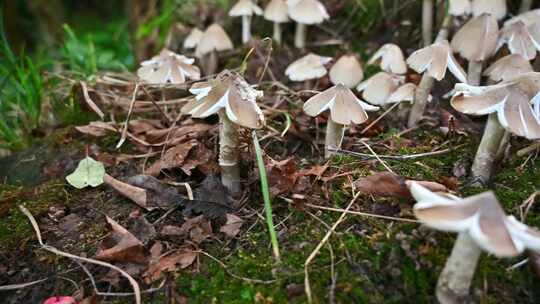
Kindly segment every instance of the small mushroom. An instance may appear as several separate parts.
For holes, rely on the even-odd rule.
[[[454,36],[451,43],[451,46],[454,52],[458,52],[463,58],[467,59],[469,63],[468,70],[468,83],[474,85],[479,85],[481,79],[483,62],[493,56],[496,51],[499,31],[497,20],[491,15],[487,14],[483,14],[469,20]]]
[[[449,14],[453,15],[454,16],[463,16],[471,14],[472,10],[471,4],[470,0],[450,0],[449,3]]]
[[[540,9],[534,9],[536,10],[532,10],[524,12],[516,16],[511,18],[504,23],[505,26],[516,22],[519,21],[523,22],[524,24],[528,26],[538,22],[539,20],[540,22]]]
[[[394,74],[405,74],[407,71],[407,65],[402,51],[400,47],[394,44],[389,43],[384,45],[372,56],[368,62],[368,64],[372,64],[380,60],[380,66],[382,70]]]
[[[217,52],[229,50],[233,50],[233,44],[229,37],[223,28],[219,24],[215,23],[207,28],[201,37],[196,49],[195,53],[198,57],[203,59],[204,65],[204,70],[206,75],[211,75],[216,72],[218,63],[218,59]]]
[[[506,24],[501,31],[498,44],[498,48],[502,47],[505,43],[512,54],[519,54],[529,61],[536,57],[537,50],[540,50],[540,22],[531,24],[527,26],[523,21],[519,20],[515,22]]]
[[[231,9],[229,12],[229,16],[236,17],[242,17],[242,43],[248,43],[251,38],[251,19],[253,15],[262,15],[262,9],[250,0],[239,0]]]
[[[277,44],[282,44],[282,36],[281,23],[289,22],[288,11],[288,7],[285,0],[271,0],[266,7],[264,11],[264,18],[267,20],[272,21],[274,25],[273,30],[273,37]]]
[[[413,208],[416,217],[424,224],[432,228],[439,230],[459,233],[451,253],[437,283],[436,295],[440,303],[469,303],[469,290],[481,252],[485,251],[499,257],[513,257],[519,255],[526,249],[540,250],[540,232],[521,223],[511,216],[507,216],[493,192],[489,191],[462,199],[454,196],[435,193],[415,182],[408,182],[411,193],[417,202]]]
[[[524,73],[533,72],[533,68],[529,61],[525,59],[525,58],[518,54],[510,54],[498,60],[494,63],[487,69],[484,72],[484,76],[488,76],[490,80],[496,82],[505,81],[511,78]]]
[[[368,118],[366,111],[376,111],[380,108],[368,104],[357,98],[351,90],[342,84],[338,84],[314,96],[307,100],[303,107],[304,112],[312,117],[316,117],[326,110],[330,109],[330,115],[327,122],[327,126],[325,144],[325,158],[330,158],[333,154],[333,150],[341,147],[344,131],[344,127],[352,123],[359,124],[364,123]]]
[[[197,28],[193,28],[190,32],[186,38],[183,43],[183,48],[186,49],[193,49],[197,47],[203,35],[203,32]]]
[[[358,58],[354,55],[343,55],[337,60],[330,70],[329,75],[331,82],[336,85],[338,84],[342,84],[349,88],[353,88],[361,82],[364,76],[362,66]]]
[[[503,19],[507,14],[507,9],[506,0],[472,0],[472,12],[474,16],[479,16],[486,13],[492,15],[499,20]]]
[[[223,185],[229,189],[234,195],[240,192],[239,146],[238,127],[243,127],[253,129],[261,128],[264,124],[264,117],[261,110],[256,104],[256,100],[262,96],[264,92],[253,89],[239,74],[231,71],[225,70],[214,79],[207,82],[195,83],[190,90],[191,93],[196,95],[194,100],[187,103],[182,109],[182,113],[188,114],[195,118],[203,118],[214,114],[218,114],[220,119],[220,149],[219,162],[221,169],[221,177]]]
[[[193,64],[195,60],[175,53],[164,48],[158,55],[153,57],[149,60],[141,62],[141,66],[137,72],[138,77],[143,81],[150,84],[165,84],[169,83],[174,84],[183,84],[187,79],[200,80],[200,71],[198,67]]]
[[[380,106],[388,104],[389,97],[403,84],[405,80],[404,76],[395,75],[385,72],[379,72],[367,80],[361,83],[356,87],[357,91],[362,92],[362,97],[368,102],[372,104]]]
[[[289,17],[297,23],[295,38],[295,47],[300,48],[304,48],[306,43],[306,37],[307,25],[320,24],[325,20],[330,18],[323,4],[317,0],[287,0]]]
[[[313,79],[321,78],[327,74],[327,70],[325,65],[329,63],[332,59],[331,57],[325,57],[321,56],[311,53],[310,53],[297,60],[290,64],[286,69],[285,74],[293,81],[303,81]]]
[[[402,85],[395,90],[388,98],[386,102],[386,104],[390,104],[397,103],[405,101],[414,102],[414,98],[417,88],[416,84],[411,83],[407,83],[403,85]],[[428,99],[430,102],[432,98],[431,94]]]

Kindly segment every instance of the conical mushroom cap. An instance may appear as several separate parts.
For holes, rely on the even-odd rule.
[[[293,81],[301,81],[323,77],[327,72],[325,65],[333,59],[330,57],[324,57],[311,53],[310,53],[305,56],[295,61],[288,66],[285,72],[289,79]]]
[[[507,217],[493,192],[489,191],[462,199],[449,196],[445,196],[432,192],[415,182],[410,182],[409,186],[411,193],[417,202],[413,208],[416,217],[426,225],[435,229],[469,234],[472,239],[484,250],[499,257],[511,257],[520,254],[527,248],[540,248],[540,233],[518,222],[512,217]]]
[[[304,104],[303,109],[306,114],[314,117],[329,109],[331,113],[330,118],[336,123],[344,125],[348,125],[352,123],[359,124],[365,122],[368,118],[366,111],[377,111],[379,108],[370,105],[358,99],[350,89],[340,84],[339,84],[312,97]]]
[[[262,9],[253,2],[250,0],[239,0],[231,9],[229,12],[229,16],[237,17],[238,16],[244,16],[261,15],[262,13]]]
[[[526,59],[531,60],[535,58],[536,56],[537,49],[540,49],[540,30],[536,24],[531,25],[529,29],[522,21],[518,21],[507,25],[502,29],[498,43],[498,48],[507,43],[508,48],[512,54],[519,54]],[[533,34],[528,30],[531,29],[538,37],[539,41],[535,42]]]
[[[187,103],[182,109],[182,113],[189,114],[196,118],[203,118],[215,114],[223,108],[227,116],[231,121],[239,125],[247,128],[256,129],[261,128],[264,124],[264,117],[261,110],[256,103],[256,99],[262,97],[263,92],[253,89],[239,74],[226,70],[219,74],[215,80],[194,84],[190,91],[194,94],[196,94],[195,99]]]
[[[309,25],[322,23],[325,20],[330,18],[324,6],[320,1],[316,0],[287,0],[288,10],[289,17],[296,22]]]
[[[507,9],[506,0],[473,0],[472,5],[472,11],[474,16],[479,16],[485,13],[493,15],[497,20],[503,19],[507,14]]]
[[[183,48],[188,49],[196,48],[199,43],[199,42],[203,35],[203,32],[197,28],[193,28],[190,32],[188,36],[186,38],[183,43]]]
[[[488,77],[492,80],[497,82],[504,81],[523,73],[533,72],[533,68],[529,61],[524,58],[518,54],[510,54],[498,60],[485,70],[483,74]]]
[[[491,57],[496,52],[499,31],[497,21],[494,17],[488,14],[483,14],[469,20],[454,36],[451,43],[451,46],[454,52],[459,52],[461,56],[469,61],[483,61]]]
[[[448,68],[456,78],[462,82],[467,82],[467,76],[465,72],[455,59],[451,51],[448,41],[443,40],[416,51],[410,55],[407,61],[408,64],[411,68],[419,73],[427,72],[428,75],[439,81],[443,79],[446,73],[446,69]]]
[[[264,11],[264,18],[267,20],[278,23],[284,23],[289,21],[288,12],[288,7],[285,1],[286,0],[271,0],[266,7]]]
[[[213,23],[215,24],[210,25],[203,34],[198,45],[195,53],[199,56],[203,56],[213,51],[218,51],[233,50],[233,44],[229,37],[223,28],[219,24]]]
[[[536,10],[531,10],[527,12],[518,15],[510,19],[504,23],[504,26],[520,21],[524,23],[527,26],[531,25],[540,21],[540,9],[534,9]]]
[[[454,16],[461,16],[470,14],[472,10],[470,0],[450,0],[449,3],[449,13]]]
[[[182,55],[179,55],[164,48],[160,53],[160,54],[148,60],[141,63],[141,67],[138,69],[137,74],[140,79],[147,83],[154,84],[167,84],[165,83],[181,84],[185,82],[187,78],[197,80],[200,78],[200,71],[197,66],[193,65],[194,59],[189,58]]]
[[[362,80],[364,76],[362,67],[358,59],[353,55],[344,55],[339,58],[330,70],[329,75],[331,80],[333,84],[342,84],[349,88],[353,88]]]
[[[374,54],[368,62],[369,65],[381,59],[380,67],[384,71],[395,74],[405,74],[407,71],[407,65],[405,61],[403,53],[399,46],[392,44],[385,44]]]
[[[400,102],[405,101],[413,102],[417,86],[415,84],[411,83],[406,83],[395,90],[388,98],[386,102],[387,103],[396,103]]]
[[[388,103],[388,100],[391,94],[395,92],[398,88],[404,81],[404,77],[402,76],[395,75],[385,72],[379,72],[367,80],[359,84],[356,89],[360,92],[363,92],[362,97],[367,101],[372,104],[377,105],[383,105]]]

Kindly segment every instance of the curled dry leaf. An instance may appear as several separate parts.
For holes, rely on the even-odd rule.
[[[178,168],[182,166],[191,149],[192,149],[199,144],[196,140],[191,140],[187,142],[180,143],[173,147],[167,150],[164,155],[147,169],[146,173],[153,176],[158,176],[162,169],[167,169]]]
[[[148,205],[147,200],[147,191],[144,189],[122,182],[118,180],[107,174],[105,174],[103,178],[104,182],[113,188],[121,194],[129,199],[134,202],[141,207],[147,210],[154,209]]]
[[[134,236],[134,235],[111,218],[106,217],[107,222],[110,226],[111,230],[110,234],[100,243],[96,256],[97,259],[110,262],[131,262],[141,264],[146,263],[147,257],[142,242]]]
[[[411,198],[411,194],[406,184],[407,178],[388,172],[379,172],[377,173],[357,180],[353,185],[361,192],[375,196],[386,197]],[[425,181],[414,181],[434,192],[448,192],[448,189],[443,185],[435,182]]]
[[[228,214],[226,215],[227,219],[226,223],[220,228],[220,232],[226,233],[225,234],[229,237],[235,237],[240,231],[240,229],[243,223],[243,220],[239,217],[233,214]]]
[[[189,235],[190,239],[194,242],[198,244],[211,236],[212,236],[212,229],[210,221],[206,220],[203,215],[201,215],[194,218],[188,219],[180,228],[185,235]]]
[[[163,272],[172,272],[178,269],[183,269],[189,267],[196,260],[197,256],[197,252],[191,248],[187,247],[188,248],[182,248],[172,253],[165,256],[159,257],[158,259],[151,262],[147,271],[143,275],[145,282],[149,284],[156,281],[161,278]]]

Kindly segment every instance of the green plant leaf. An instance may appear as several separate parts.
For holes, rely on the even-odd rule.
[[[102,184],[105,171],[103,163],[97,161],[89,157],[87,157],[80,161],[75,171],[66,177],[67,182],[74,187],[78,189],[84,188],[88,186],[96,187]]]

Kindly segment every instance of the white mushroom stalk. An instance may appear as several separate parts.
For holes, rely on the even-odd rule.
[[[239,0],[231,9],[229,12],[229,16],[236,17],[242,17],[242,41],[244,44],[249,42],[251,39],[251,19],[253,15],[261,15],[263,11],[260,7],[250,0]]]
[[[520,9],[520,13],[524,13],[530,10],[532,6],[533,2],[533,0],[522,0],[521,2]]]
[[[368,118],[366,111],[376,111],[380,108],[368,104],[357,98],[351,90],[342,84],[338,84],[312,97],[304,104],[303,109],[305,113],[313,117],[316,117],[326,110],[330,110],[330,115],[327,122],[327,128],[325,142],[325,158],[329,158],[334,154],[333,150],[340,149],[344,133],[344,127],[352,123],[359,124],[364,123]]]
[[[264,18],[267,20],[272,21],[274,25],[273,30],[273,38],[277,44],[282,44],[282,36],[281,23],[289,22],[288,11],[288,7],[285,0],[271,0],[266,7],[264,13]]]
[[[295,38],[295,47],[300,48],[305,48],[306,42],[307,25],[319,24],[330,18],[323,4],[317,0],[287,0],[289,17],[297,23]]]
[[[432,43],[433,27],[433,7],[434,5],[433,0],[423,0],[422,15],[422,29],[423,45],[426,46],[430,45]]]
[[[263,92],[254,89],[237,73],[226,70],[217,75],[216,79],[207,82],[197,83],[192,86],[190,92],[196,95],[194,100],[186,104],[182,109],[183,113],[191,115],[195,118],[203,118],[215,114],[219,114],[220,120],[220,149],[219,162],[221,169],[221,179],[224,186],[227,187],[232,194],[237,194],[241,192],[238,143],[238,127],[243,127],[253,129],[261,128],[264,124],[264,117],[261,110],[256,104],[256,100],[263,96]]]
[[[439,278],[436,291],[437,298],[440,303],[466,303],[470,301],[469,290],[481,252],[485,251],[499,257],[513,257],[519,255],[526,249],[540,250],[540,232],[519,222],[512,216],[506,216],[493,192],[486,192],[463,199],[452,196],[435,193],[414,182],[410,182],[409,186],[411,193],[417,202],[413,208],[416,217],[424,224],[432,228],[439,230],[459,233],[451,254]]]
[[[196,80],[200,79],[200,71],[198,67],[194,65],[194,59],[181,55],[175,53],[164,48],[159,55],[153,57],[149,60],[141,62],[141,66],[137,71],[138,77],[143,81],[150,84],[157,84],[161,85],[166,84],[182,84],[188,79]]]

